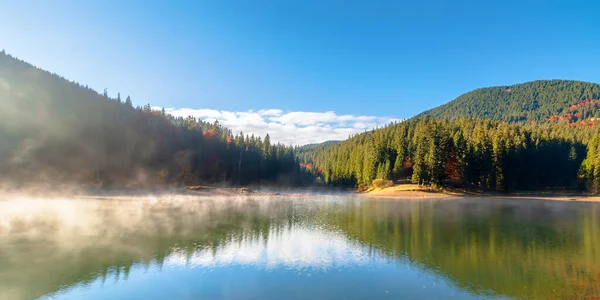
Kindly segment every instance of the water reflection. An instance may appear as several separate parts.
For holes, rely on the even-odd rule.
[[[600,297],[600,223],[597,204],[497,199],[471,199],[455,201],[380,201],[360,202],[342,212],[331,212],[327,219],[336,220],[338,227],[345,231],[348,237],[381,250],[389,255],[404,256],[416,264],[440,274],[452,280],[456,285],[476,292],[487,291],[518,298],[541,299],[587,299]]]
[[[0,299],[78,298],[209,298],[238,299],[324,298],[328,299],[395,298],[467,298],[495,297],[544,299],[593,298],[600,293],[600,223],[597,206],[593,204],[491,199],[435,200],[413,201],[363,199],[352,197],[317,197],[309,199],[259,198],[221,199],[163,196],[158,198],[53,200],[11,199],[0,202]]]
[[[196,251],[190,255],[184,251],[177,251],[165,260],[166,265],[179,265],[189,267],[213,268],[227,266],[252,266],[269,270],[280,268],[313,271],[319,270],[323,271],[346,266],[363,266],[381,259],[374,257],[358,243],[349,241],[341,234],[335,233],[293,225],[289,228],[271,228],[267,240],[251,237],[238,240],[232,239],[223,244],[216,249],[204,249]]]

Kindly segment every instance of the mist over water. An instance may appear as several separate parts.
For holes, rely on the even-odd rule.
[[[592,203],[499,200],[473,198],[454,200],[378,200],[345,195],[315,195],[308,197],[272,196],[205,197],[164,193],[155,195],[108,197],[48,197],[5,194],[0,201],[0,299],[162,299],[166,298],[255,299],[308,298],[343,299],[446,298],[465,299],[486,297],[545,299],[580,298],[600,294],[600,231],[599,207]]]

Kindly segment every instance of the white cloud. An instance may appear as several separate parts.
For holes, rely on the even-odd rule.
[[[210,268],[228,265],[254,266],[270,270],[278,268],[292,269],[305,272],[312,270],[327,270],[347,266],[358,266],[376,262],[383,262],[388,260],[381,253],[371,251],[359,244],[349,240],[342,235],[317,229],[310,229],[296,226],[279,230],[270,229],[267,242],[261,238],[247,237],[226,241],[220,248],[199,250],[191,255],[182,251],[176,251],[165,259],[165,266],[186,266],[192,268]]]
[[[259,114],[263,115],[264,116],[280,116],[283,112],[282,110],[278,109],[265,109],[263,110],[259,110]]]
[[[268,133],[272,141],[293,145],[300,145],[323,142],[329,140],[345,140],[348,136],[391,123],[400,120],[392,117],[361,116],[347,115],[338,115],[334,111],[320,112],[313,112],[295,111],[285,112],[279,109],[265,109],[240,112],[224,111],[208,109],[174,108],[166,108],[166,112],[178,117],[186,117],[190,116],[211,122],[217,120],[236,134],[242,131],[246,134],[254,134],[262,137]],[[152,109],[162,109],[157,106]]]

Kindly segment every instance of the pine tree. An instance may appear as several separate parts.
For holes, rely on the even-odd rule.
[[[262,146],[263,159],[266,160],[270,159],[271,155],[271,147],[270,138],[269,134],[267,134],[264,139]]]

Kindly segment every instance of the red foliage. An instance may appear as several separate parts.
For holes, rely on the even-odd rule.
[[[314,167],[315,166],[311,163],[300,163],[299,166],[307,171],[312,171]],[[316,168],[316,171],[320,174],[322,174],[323,171],[322,168]]]
[[[457,161],[455,153],[450,153],[450,154],[445,172],[445,173],[448,177],[449,178],[456,181],[461,181],[461,176],[457,168]]]
[[[571,111],[581,107],[592,105],[600,105],[600,100],[590,99],[586,99],[576,104],[569,106],[569,110],[571,110]]]
[[[593,126],[600,122],[596,120],[592,119],[588,120],[582,120],[582,113],[575,111],[579,108],[586,106],[594,106],[600,109],[600,100],[592,99],[587,99],[578,103],[570,105],[568,108],[570,112],[563,115],[564,116],[555,115],[547,117],[546,119],[552,121],[565,121],[567,126],[577,127],[578,126]]]
[[[312,170],[313,166],[311,163],[303,164],[305,163],[300,163],[300,167],[301,167],[309,171]]]

